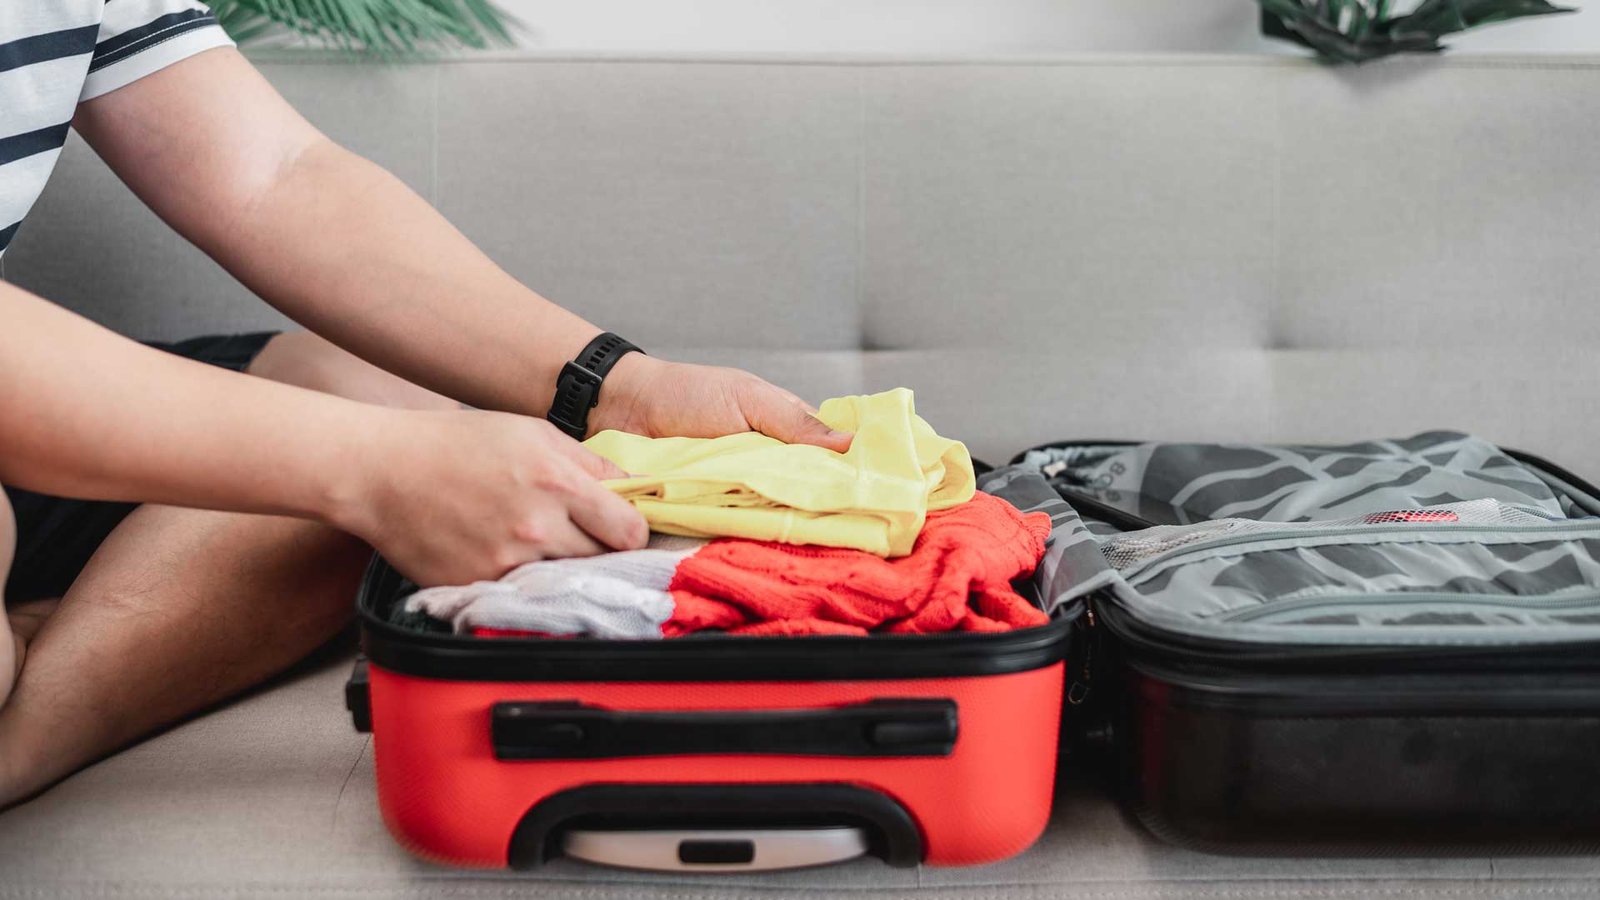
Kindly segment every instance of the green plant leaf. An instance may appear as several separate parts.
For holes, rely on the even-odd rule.
[[[1576,10],[1556,6],[1544,0],[1426,0],[1409,14],[1393,19],[1389,27],[1390,33],[1427,33],[1435,36],[1462,31],[1483,25],[1531,16],[1567,13]]]
[[[1348,36],[1350,40],[1358,44],[1364,41],[1372,31],[1373,21],[1366,5],[1362,0],[1351,0],[1349,7],[1348,21],[1341,20],[1341,31]]]
[[[1557,7],[1546,0],[1424,0],[1406,15],[1394,16],[1392,0],[1256,0],[1264,12],[1264,33],[1273,37],[1286,38],[1314,49],[1323,58],[1335,62],[1358,63],[1402,52],[1438,52],[1444,49],[1438,38],[1478,26],[1530,16],[1573,12],[1570,8]]]
[[[281,28],[351,53],[389,57],[443,49],[478,48],[511,43],[515,21],[491,0],[213,0],[212,7],[223,26],[240,44]]]
[[[1276,17],[1281,21],[1294,19],[1306,14],[1306,9],[1301,0],[1256,0],[1264,11]]]

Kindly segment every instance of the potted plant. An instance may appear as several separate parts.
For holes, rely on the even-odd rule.
[[[1262,9],[1262,32],[1268,36],[1292,41],[1315,50],[1321,58],[1338,63],[1359,63],[1401,52],[1439,52],[1446,48],[1440,41],[1441,36],[1484,25],[1523,17],[1573,12],[1571,8],[1558,7],[1545,0],[1423,0],[1419,3],[1404,4],[1388,0],[1257,0]],[[1398,12],[1399,6],[1409,6],[1408,11]]]
[[[511,43],[512,18],[490,0],[211,0],[210,6],[225,29],[240,44],[277,31],[285,31],[353,53],[389,57],[443,49],[480,48]]]

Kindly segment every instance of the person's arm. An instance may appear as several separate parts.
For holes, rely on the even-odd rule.
[[[207,51],[82,105],[74,124],[121,178],[157,213],[271,304],[361,357],[424,386],[479,407],[543,416],[561,370],[600,329],[537,295],[500,269],[421,198],[384,170],[333,143],[297,114],[236,50]],[[742,371],[671,363],[631,353],[613,368],[590,419],[591,429],[616,428],[652,435],[713,436],[747,430],[843,449],[849,439],[820,425],[800,399]]]
[[[497,576],[526,560],[641,547],[648,533],[639,514],[595,479],[623,474],[543,421],[504,413],[402,411],[367,405],[206,366],[140,345],[0,281],[0,483],[70,497],[148,502],[310,518],[350,531],[376,545],[403,571],[422,583],[459,583]]]

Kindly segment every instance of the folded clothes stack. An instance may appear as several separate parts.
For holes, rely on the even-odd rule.
[[[752,434],[713,439],[649,439],[612,432],[594,436],[587,445],[629,471],[651,474],[607,483],[642,511],[655,533],[649,549],[524,565],[495,582],[424,589],[408,598],[403,611],[449,622],[456,632],[490,637],[539,635],[642,639],[715,631],[744,635],[860,635],[875,631],[909,634],[955,631],[998,631],[1044,624],[1048,617],[1013,590],[1011,580],[1031,574],[1043,554],[1051,523],[1044,513],[1023,514],[1002,500],[975,491],[972,464],[963,444],[940,437],[914,412],[911,392],[902,389],[867,397],[841,398],[824,403],[818,415],[829,427],[856,434],[847,453],[795,445]]]
[[[649,438],[609,430],[590,438],[584,446],[637,476],[608,482],[608,486],[633,503],[656,532],[699,537],[731,537],[856,549],[886,557],[909,554],[927,513],[968,501],[975,491],[975,474],[966,447],[959,442],[941,437],[915,413],[912,392],[902,388],[870,396],[843,397],[824,402],[817,416],[830,427],[855,436],[844,454],[811,445],[788,444],[754,432],[709,439]]]

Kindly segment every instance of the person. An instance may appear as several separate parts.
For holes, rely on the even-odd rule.
[[[0,808],[19,802],[105,754],[281,672],[342,629],[370,547],[424,586],[493,578],[526,561],[642,547],[648,531],[639,514],[600,483],[623,474],[545,419],[563,370],[602,330],[518,284],[395,177],[337,145],[298,115],[234,48],[207,9],[193,0],[10,0],[0,5],[0,254],[16,235],[62,148],[70,124],[152,210],[251,289],[314,333],[221,336],[154,348],[119,336],[17,287],[0,282],[0,566],[9,612],[0,623]],[[580,433],[616,428],[652,436],[716,436],[748,430],[843,450],[850,437],[825,428],[801,399],[742,371],[677,363],[633,352],[615,358]]]

